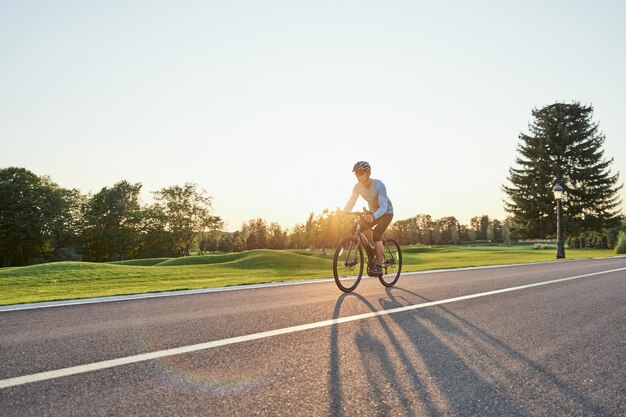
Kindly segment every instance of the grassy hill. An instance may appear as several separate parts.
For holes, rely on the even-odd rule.
[[[127,294],[213,287],[283,281],[332,276],[332,261],[330,257],[326,259],[310,257],[282,251],[259,250],[235,254],[195,256],[191,257],[154,260],[139,260],[110,263],[62,262],[15,268],[0,269],[0,305],[20,303]]]
[[[153,266],[172,258],[148,258],[146,259],[139,259],[120,261],[113,262],[109,262],[109,264],[115,265],[138,266]]]
[[[0,269],[0,305],[90,297],[201,288],[332,277],[332,250],[325,257],[314,251],[289,251],[255,250],[241,253],[225,254],[215,254],[177,258],[144,259],[109,263],[61,262],[24,267]],[[555,256],[554,250],[535,250],[531,247],[486,246],[468,247],[445,246],[441,247],[404,247],[404,272],[437,269],[530,262],[553,261]],[[613,256],[612,250],[570,250],[566,253],[568,259]]]

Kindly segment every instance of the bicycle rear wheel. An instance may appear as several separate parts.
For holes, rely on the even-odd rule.
[[[360,282],[363,272],[363,253],[356,237],[347,237],[342,239],[338,247],[336,248],[333,260],[333,270],[335,282],[341,291],[345,292],[350,292],[354,290]]]
[[[393,238],[384,239],[384,250],[383,275],[379,277],[380,282],[386,287],[390,287],[394,285],[400,277],[402,266],[402,255],[399,243]]]

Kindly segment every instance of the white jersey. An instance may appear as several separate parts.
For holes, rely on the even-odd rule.
[[[383,183],[379,180],[370,178],[371,182],[371,186],[368,190],[363,183],[359,182],[355,185],[351,196],[343,211],[348,212],[352,211],[353,208],[359,195],[368,203],[369,209],[373,214],[374,219],[378,219],[383,215],[389,213],[393,213],[393,207],[391,202],[387,195],[386,189]]]

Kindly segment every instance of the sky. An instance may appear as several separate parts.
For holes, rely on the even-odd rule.
[[[0,167],[19,166],[49,177],[61,186],[92,194],[123,180],[142,184],[142,201],[152,203],[152,192],[168,186],[195,183],[213,198],[214,213],[224,219],[228,231],[238,230],[243,222],[259,217],[289,228],[326,208],[344,207],[356,181],[350,169],[357,160],[370,161],[373,177],[384,181],[395,210],[394,221],[425,213],[437,218],[454,215],[464,224],[479,214],[504,220],[502,186],[515,159],[519,133],[527,133],[532,110],[560,101],[594,106],[594,119],[606,136],[604,157],[613,158],[612,173],[620,172],[620,184],[626,175],[626,24],[626,1],[342,1],[106,1],[0,1]]]

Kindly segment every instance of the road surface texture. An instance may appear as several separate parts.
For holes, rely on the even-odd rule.
[[[626,416],[626,257],[402,275],[396,287],[387,290],[375,279],[364,279],[353,294],[340,293],[333,281],[168,297],[0,312],[0,415],[8,416],[504,416]]]

